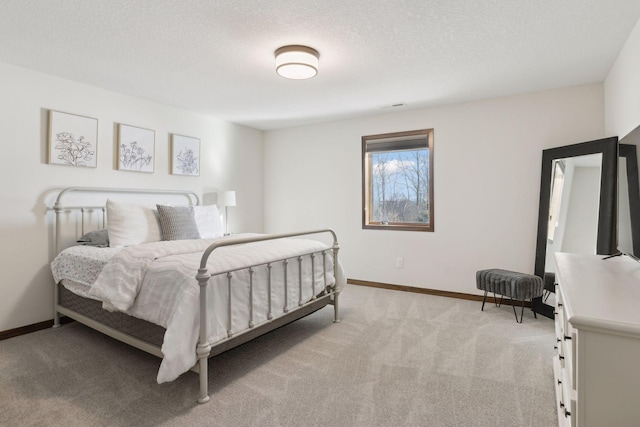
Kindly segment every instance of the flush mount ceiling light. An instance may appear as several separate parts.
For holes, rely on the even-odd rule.
[[[291,79],[307,79],[315,76],[318,70],[319,54],[317,50],[306,46],[296,45],[290,45],[279,48],[275,51],[276,67],[276,71],[280,76]]]

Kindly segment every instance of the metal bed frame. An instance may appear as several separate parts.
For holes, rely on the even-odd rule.
[[[212,357],[305,316],[329,304],[334,306],[334,322],[339,323],[338,297],[340,291],[337,287],[339,246],[335,232],[329,228],[304,232],[268,235],[215,242],[203,252],[196,277],[200,291],[199,305],[200,309],[200,329],[199,340],[195,350],[197,361],[192,370],[199,373],[200,392],[198,402],[205,403],[210,400],[208,393],[208,358]],[[215,255],[216,248],[262,241],[321,234],[331,235],[333,242],[332,247],[325,250],[307,253],[293,258],[276,260],[269,263],[249,266],[240,269],[218,272],[213,276],[224,275],[227,279],[227,286],[231,289],[234,273],[241,270],[248,270],[250,279],[248,308],[250,320],[245,330],[233,331],[231,324],[231,307],[234,302],[229,291],[227,303],[229,314],[227,321],[227,337],[214,343],[209,343],[207,339],[207,322],[208,314],[206,300],[209,280],[212,276],[207,267],[208,258]],[[106,208],[102,206],[64,206],[63,199],[70,193],[110,194],[114,195],[126,193],[144,195],[184,196],[191,205],[200,203],[196,193],[191,191],[140,189],[70,187],[62,190],[58,195],[53,208],[55,215],[55,255],[62,251],[61,234],[62,221],[61,214],[71,211],[80,211],[80,233],[85,234],[86,214],[98,211],[102,220],[102,228],[106,227]],[[326,265],[326,256],[332,256],[335,281],[333,285],[327,285],[326,267],[323,269],[324,289],[318,296],[313,293],[315,276],[311,284],[313,298],[307,302],[299,301],[290,302],[288,294],[289,283],[296,279],[287,277],[287,264],[292,260],[300,265],[305,257],[309,257],[313,268],[317,258]],[[56,284],[54,294],[54,328],[60,327],[60,315],[64,315],[127,344],[159,357],[163,357],[160,347],[147,342],[90,318],[60,304],[59,284]],[[254,282],[253,268],[266,265],[268,269],[267,281],[268,293],[268,315],[266,321],[255,323],[253,319],[254,302],[253,297]],[[272,316],[271,293],[271,273],[272,265],[280,262],[284,264],[284,314],[278,317]],[[298,286],[300,296],[303,288],[302,269],[299,268]]]

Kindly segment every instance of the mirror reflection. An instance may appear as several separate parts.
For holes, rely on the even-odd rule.
[[[554,282],[555,272],[553,257],[555,252],[564,252],[593,254],[597,253],[598,217],[600,198],[600,189],[602,153],[553,160],[548,219],[545,268],[545,293],[542,300],[549,305],[555,305],[554,296],[552,287]]]

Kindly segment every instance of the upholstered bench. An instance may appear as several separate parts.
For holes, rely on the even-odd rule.
[[[477,270],[476,277],[477,288],[485,291],[481,310],[483,311],[488,291],[494,293],[494,301],[496,300],[495,295],[500,294],[500,305],[496,301],[496,306],[500,306],[503,296],[510,297],[517,323],[522,323],[525,301],[542,296],[544,288],[543,279],[538,276],[499,269]],[[521,315],[519,321],[513,300],[514,299],[521,301]],[[533,313],[535,318],[537,318],[535,309],[532,304]]]

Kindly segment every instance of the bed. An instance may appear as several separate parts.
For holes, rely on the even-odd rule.
[[[171,381],[191,369],[199,373],[199,403],[208,402],[208,358],[232,348],[329,305],[334,305],[334,322],[339,322],[338,296],[346,281],[338,259],[339,247],[335,233],[329,229],[275,235],[253,234],[223,235],[216,206],[201,206],[198,195],[190,191],[69,187],[60,192],[52,208],[55,213],[55,259],[50,263],[55,283],[54,302],[54,327],[59,327],[61,314],[126,343],[162,358],[157,379],[158,383]],[[153,206],[141,202],[143,198],[157,198],[160,202]],[[178,204],[164,202],[166,197],[183,200]],[[125,196],[134,198],[138,203],[117,199]]]

